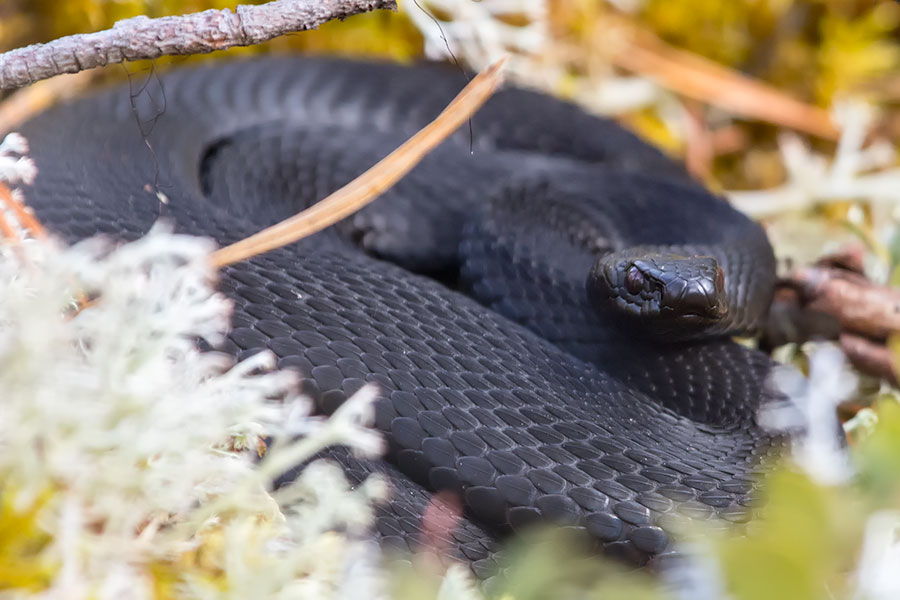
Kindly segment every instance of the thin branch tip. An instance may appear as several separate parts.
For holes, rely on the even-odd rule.
[[[208,53],[233,47],[255,45],[285,34],[314,29],[330,20],[379,9],[397,10],[396,0],[274,0],[258,5],[238,5],[232,10],[209,10],[185,15],[154,18],[140,16],[118,21],[109,29],[93,33],[66,36],[43,44],[35,44],[0,54],[0,90],[19,88],[64,73],[74,73],[110,64],[145,59],[153,59],[166,55],[187,55]]]

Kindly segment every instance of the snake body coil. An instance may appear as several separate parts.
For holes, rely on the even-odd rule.
[[[754,422],[770,363],[766,357],[725,340],[722,335],[751,327],[766,308],[773,282],[773,256],[760,228],[688,180],[678,167],[616,125],[539,94],[509,88],[494,96],[473,121],[472,151],[467,130],[452,137],[384,197],[351,218],[314,237],[223,270],[222,289],[235,300],[234,326],[225,349],[239,358],[266,347],[304,376],[304,388],[327,413],[368,381],[380,385],[376,422],[391,442],[387,461],[359,461],[338,450],[333,452],[355,480],[374,470],[387,473],[397,488],[391,502],[380,510],[377,527],[385,542],[414,547],[428,490],[452,489],[462,496],[468,519],[444,534],[447,553],[470,560],[478,573],[488,572],[495,537],[541,520],[582,527],[614,554],[640,561],[667,550],[666,518],[677,510],[698,518],[747,519],[754,494],[756,464],[774,446]],[[179,230],[231,243],[296,212],[350,180],[434,117],[465,82],[459,72],[435,67],[410,68],[322,59],[282,58],[181,70],[164,77],[165,106],[145,140],[134,119],[156,117],[153,95],[121,88],[52,109],[23,127],[41,174],[27,198],[44,224],[72,241],[101,232],[128,239],[142,235],[162,215]],[[613,296],[623,289],[633,296],[598,307],[596,296]],[[687,261],[690,275],[671,276],[671,261]],[[635,308],[658,315],[630,322],[627,313]],[[696,273],[708,274],[707,283],[691,284]],[[157,201],[155,182],[169,203]]]

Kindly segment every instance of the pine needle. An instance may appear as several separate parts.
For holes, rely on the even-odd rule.
[[[213,266],[220,268],[289,244],[320,231],[361,209],[401,179],[431,151],[470,118],[492,94],[502,81],[502,68],[507,58],[502,58],[476,76],[450,103],[439,116],[387,156],[361,175],[326,198],[296,215],[251,236],[215,252],[212,256]]]

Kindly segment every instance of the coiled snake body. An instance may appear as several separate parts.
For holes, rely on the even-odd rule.
[[[304,388],[327,413],[369,380],[381,386],[376,421],[391,441],[387,461],[361,461],[335,450],[350,476],[358,480],[373,470],[387,473],[397,487],[391,502],[380,509],[377,527],[384,540],[414,547],[429,489],[451,489],[461,494],[468,518],[443,534],[447,552],[472,562],[476,572],[487,572],[495,537],[539,520],[564,523],[585,529],[611,553],[640,561],[667,550],[666,517],[674,512],[739,521],[748,518],[758,461],[774,447],[754,422],[770,361],[723,338],[727,334],[752,327],[766,308],[773,283],[773,256],[760,228],[688,180],[679,167],[614,124],[539,94],[509,88],[496,94],[474,119],[471,142],[467,131],[458,132],[385,196],[351,218],[314,237],[224,270],[221,286],[235,300],[234,328],[225,349],[239,357],[266,347],[305,377]],[[45,225],[71,240],[103,232],[127,239],[143,235],[162,214],[181,231],[231,243],[299,210],[347,182],[432,119],[465,82],[458,71],[434,67],[404,67],[323,59],[272,58],[175,72],[165,77],[165,109],[146,139],[136,125],[129,89],[120,88],[50,110],[22,128],[41,173],[27,198]],[[154,116],[146,93],[133,96],[140,118]],[[153,184],[169,198],[160,205]]]

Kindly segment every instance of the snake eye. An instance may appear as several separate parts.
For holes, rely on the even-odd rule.
[[[644,276],[638,268],[633,266],[626,271],[625,283],[625,287],[628,293],[635,295],[641,292],[644,287]]]

